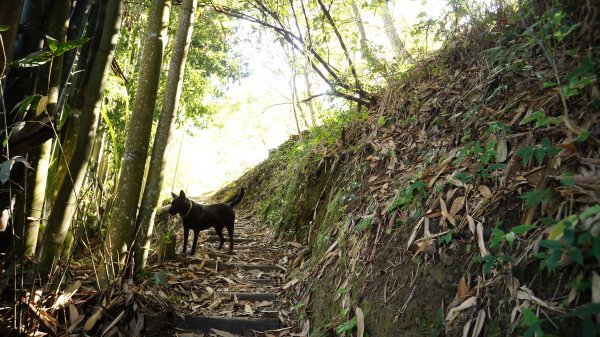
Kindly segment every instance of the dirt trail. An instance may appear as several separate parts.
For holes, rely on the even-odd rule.
[[[219,239],[213,229],[201,232],[195,256],[185,256],[181,254],[181,242],[177,248],[178,255],[176,260],[166,262],[154,270],[165,270],[169,286],[166,293],[160,295],[174,303],[176,307],[176,335],[181,336],[269,336],[297,336],[293,328],[291,309],[294,304],[284,296],[282,290],[288,262],[295,259],[300,245],[289,243],[277,243],[269,232],[261,228],[250,218],[239,215],[236,221],[234,240],[234,254],[227,254],[227,249],[217,250]]]

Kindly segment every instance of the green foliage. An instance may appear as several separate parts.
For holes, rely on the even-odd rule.
[[[353,317],[353,318],[337,326],[335,330],[336,334],[340,335],[352,330],[355,326],[356,328],[357,321],[356,317]]]
[[[68,51],[80,47],[92,39],[90,38],[85,38],[63,42],[59,42],[49,37],[46,39],[49,50],[37,51],[30,54],[20,59],[10,62],[11,66],[18,68],[23,68],[36,67],[44,64],[48,62],[53,58],[59,56]]]
[[[593,60],[590,56],[585,56],[581,61],[581,66],[574,71],[570,73],[565,77],[566,83],[562,88],[563,94],[567,97],[571,97],[576,96],[580,94],[582,89],[596,83],[598,78],[597,73]]]
[[[526,115],[523,119],[520,124],[523,125],[535,121],[534,129],[544,127],[551,125],[557,125],[557,126],[561,124],[561,117],[548,117],[543,111],[537,110],[530,114]]]
[[[0,183],[5,184],[10,178],[10,173],[12,169],[14,164],[18,162],[21,163],[30,169],[33,169],[25,158],[21,156],[15,156],[10,159],[5,161],[0,164]]]
[[[511,247],[517,236],[517,235],[524,234],[539,227],[532,225],[525,224],[514,227],[506,233],[497,227],[493,228],[493,236],[490,242],[490,248],[496,247],[500,245],[504,242],[508,242]]]
[[[600,205],[594,205],[577,214],[571,215],[558,221],[552,225],[548,238],[539,242],[539,246],[546,249],[537,254],[537,257],[541,259],[541,268],[546,269],[550,272],[555,271],[563,256],[567,256],[582,267],[586,258],[594,258],[600,263],[600,236],[593,237],[590,232],[583,227],[577,225],[587,219],[596,216],[600,211]]]
[[[354,229],[357,231],[362,231],[366,229],[371,227],[372,219],[371,215],[366,217],[363,217],[359,223],[355,225]]]
[[[420,180],[416,180],[408,185],[404,190],[401,190],[399,195],[395,199],[393,203],[389,206],[388,210],[389,214],[397,209],[405,210],[416,200],[421,200],[427,197],[427,186],[425,182]]]
[[[548,189],[535,189],[525,193],[520,197],[525,201],[525,205],[529,207],[536,207],[542,204],[548,202],[552,198],[553,194],[552,190]]]
[[[536,145],[532,145],[526,146],[516,151],[515,155],[522,157],[524,167],[528,165],[532,157],[534,157],[539,165],[541,165],[546,156],[550,157],[554,157],[560,153],[561,149],[554,146],[548,137],[543,137],[541,144]]]
[[[593,315],[600,313],[600,303],[592,303],[574,309],[565,313],[552,317],[544,319],[540,319],[530,308],[523,308],[522,322],[528,328],[523,335],[525,337],[533,337],[534,335],[538,337],[549,336],[555,336],[542,330],[542,325],[547,322],[553,322],[571,318],[576,318],[581,319],[581,326],[582,336],[587,337],[592,337],[597,335],[597,326],[594,324],[592,319]]]
[[[506,255],[498,255],[496,256],[492,255],[488,255],[483,257],[479,255],[477,255],[472,259],[476,262],[483,263],[483,272],[485,276],[490,272],[492,268],[498,268],[508,263],[512,263],[514,259],[510,256]]]

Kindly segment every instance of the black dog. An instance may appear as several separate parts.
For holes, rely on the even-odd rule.
[[[242,188],[240,194],[227,203],[222,203],[210,205],[202,205],[192,201],[186,197],[182,190],[178,196],[172,192],[174,198],[168,211],[172,215],[180,214],[182,218],[184,229],[183,253],[185,254],[187,246],[188,236],[190,230],[194,230],[194,235],[192,249],[190,255],[194,255],[198,238],[199,231],[214,227],[216,232],[220,239],[220,244],[218,249],[221,249],[224,243],[223,228],[226,227],[228,231],[230,244],[229,253],[233,253],[233,239],[235,215],[232,207],[239,203],[243,198],[245,190]]]

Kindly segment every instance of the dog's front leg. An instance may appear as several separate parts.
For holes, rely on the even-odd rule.
[[[186,252],[188,237],[190,228],[184,227],[184,234],[183,247],[182,254],[185,254]]]
[[[193,256],[195,253],[197,242],[200,230],[194,230],[194,234],[192,248],[190,255]]]

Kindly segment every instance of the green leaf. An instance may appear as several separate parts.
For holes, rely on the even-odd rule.
[[[584,211],[580,213],[579,218],[582,220],[586,219],[599,213],[600,213],[600,204],[596,204],[596,205],[588,207]]]
[[[535,189],[525,193],[521,197],[525,202],[526,206],[534,207],[539,205],[550,200],[553,194],[552,190],[546,189]]]
[[[528,326],[530,326],[538,322],[539,320],[536,314],[529,308],[524,308],[523,311],[523,322]]]
[[[575,180],[573,177],[573,173],[569,172],[566,172],[561,176],[560,183],[563,186],[567,187],[571,187],[575,186]]]
[[[557,86],[555,85],[559,85],[555,82],[544,82],[543,84],[543,88],[551,88]]]
[[[513,243],[516,238],[516,236],[514,232],[510,232],[506,234],[505,233],[505,238],[507,242],[508,242],[511,247]]]
[[[53,57],[52,52],[48,51],[38,51],[28,55],[21,59],[11,62],[11,66],[18,68],[23,68],[36,67],[44,64],[50,61]]]
[[[493,231],[493,235],[492,239],[490,243],[490,248],[496,247],[497,246],[502,243],[505,238],[505,233],[501,230],[497,228],[493,228],[492,231]]]
[[[553,250],[562,250],[563,246],[561,242],[556,240],[542,240],[538,243],[540,247],[544,247]]]
[[[14,162],[12,160],[8,160],[3,162],[0,164],[0,182],[3,184],[7,182],[10,178],[10,173],[12,166]]]
[[[356,326],[357,322],[357,321],[356,317],[353,317],[352,319],[339,325],[336,329],[336,332],[338,335],[346,332],[351,330]]]
[[[547,267],[550,272],[554,271],[562,257],[562,250],[552,250],[548,257],[546,261],[547,263]]]
[[[525,233],[533,229],[535,229],[538,227],[534,225],[523,224],[525,225],[520,225],[512,228],[510,231],[517,235]]]
[[[533,155],[536,148],[532,145],[528,146],[526,146],[516,151],[516,155],[521,156],[523,160],[523,165],[526,166],[530,161]]]
[[[54,56],[59,56],[66,52],[77,48],[82,46],[91,40],[92,39],[88,37],[84,37],[84,38],[68,41],[59,43],[56,44],[56,48],[53,52]]]
[[[372,222],[372,217],[368,216],[366,217],[364,217],[359,223],[355,225],[355,230],[360,231],[364,230],[370,227]]]
[[[586,141],[589,137],[590,136],[590,132],[586,130],[587,131],[582,132],[579,136],[574,139],[574,142],[582,142]]]
[[[7,31],[10,29],[11,29],[11,27],[6,25],[0,25],[0,32]]]
[[[583,265],[583,257],[582,253],[580,249],[576,247],[571,247],[569,251],[569,255],[574,261],[580,265]]]

